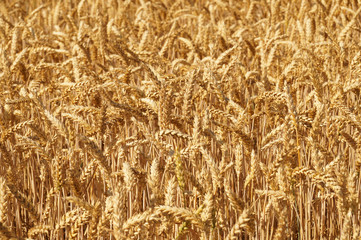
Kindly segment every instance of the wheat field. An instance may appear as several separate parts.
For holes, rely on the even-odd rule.
[[[361,239],[360,177],[361,155],[361,0],[261,0],[257,1],[247,0],[139,0],[41,0],[27,1],[1,0],[0,8],[0,239],[294,239]]]

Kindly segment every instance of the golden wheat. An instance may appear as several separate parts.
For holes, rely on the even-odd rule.
[[[200,1],[119,1],[79,0],[27,1],[3,0],[0,6],[0,239],[361,239],[360,219],[361,121],[360,94],[361,53],[360,36],[361,5],[359,1],[310,1],[304,0],[230,1],[226,0]]]

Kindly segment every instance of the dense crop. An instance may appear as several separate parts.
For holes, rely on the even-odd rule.
[[[339,0],[262,0],[258,1],[212,0],[154,0],[150,1],[84,0],[48,0],[20,1],[2,0],[0,6],[0,239],[321,239],[359,239],[361,235],[360,219],[361,113],[360,89],[361,59],[361,1]]]

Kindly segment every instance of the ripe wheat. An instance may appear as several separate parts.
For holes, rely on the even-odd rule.
[[[0,239],[361,239],[360,193],[361,147],[361,129],[360,86],[361,60],[360,35],[361,1],[265,0],[261,1],[191,0],[118,1],[114,0],[25,1],[3,0],[0,4]]]

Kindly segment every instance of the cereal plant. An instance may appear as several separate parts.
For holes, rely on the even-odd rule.
[[[0,239],[205,239],[361,239],[360,175],[361,157],[361,2],[356,0],[143,0],[35,0],[29,1],[1,0],[0,8]]]

